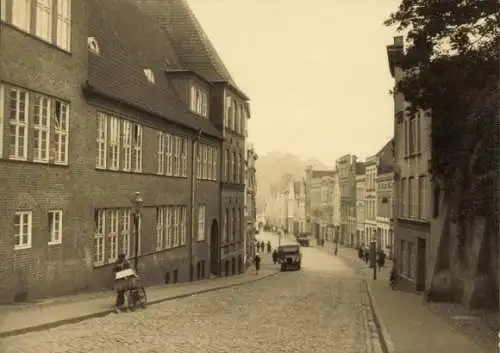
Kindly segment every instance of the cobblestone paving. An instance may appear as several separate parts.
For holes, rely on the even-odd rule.
[[[350,271],[334,258],[315,249],[304,249],[303,271],[288,272],[250,284],[163,303],[131,313],[115,314],[105,317],[43,331],[7,338],[1,342],[0,351],[10,353],[51,352],[55,353],[132,352],[138,353],[191,352],[207,353],[218,352],[281,352],[348,353],[381,353],[374,326],[367,296],[361,281],[353,277]]]

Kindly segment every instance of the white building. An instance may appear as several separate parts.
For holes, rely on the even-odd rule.
[[[376,206],[377,195],[376,190],[377,166],[377,156],[375,155],[367,158],[365,164],[365,199],[364,203],[365,207],[365,231],[366,237],[369,242],[376,240],[377,225],[376,214],[377,213]]]
[[[376,180],[377,186],[377,218],[376,216],[377,225],[378,239],[380,239],[380,246],[391,258],[394,246],[393,225],[393,173],[391,167],[383,167],[379,167],[378,176]]]
[[[365,228],[365,186],[366,174],[358,174],[356,177],[356,231],[358,238],[359,236],[361,246],[368,246],[370,240],[366,237]]]

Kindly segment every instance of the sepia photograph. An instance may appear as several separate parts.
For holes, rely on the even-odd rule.
[[[500,353],[500,0],[0,0],[0,353]]]

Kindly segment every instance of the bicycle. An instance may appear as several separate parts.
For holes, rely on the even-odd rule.
[[[140,282],[140,279],[136,272],[130,268],[117,272],[115,276],[115,286],[118,290],[122,290],[126,291],[127,295],[128,309],[133,310],[140,306],[141,308],[145,308],[147,304],[147,296],[145,288]]]

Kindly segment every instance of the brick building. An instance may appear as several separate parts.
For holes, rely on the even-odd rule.
[[[185,59],[186,48],[176,46],[186,36],[193,38],[192,45],[205,46],[209,41],[195,20],[188,22],[176,17],[183,25],[167,36],[162,28],[130,2],[125,0],[74,2],[55,0],[52,7],[42,9],[34,5],[26,12],[3,0],[0,37],[0,155],[2,167],[0,228],[8,230],[0,239],[0,284],[2,301],[19,301],[111,286],[111,264],[121,251],[133,256],[135,232],[131,198],[138,191],[145,202],[139,217],[139,270],[146,283],[193,280],[220,272],[221,248],[229,237],[235,249],[225,260],[235,265],[222,267],[225,274],[238,272],[243,230],[242,206],[233,208],[232,227],[221,241],[219,237],[224,205],[229,201],[220,202],[224,188],[221,183],[221,149],[223,135],[235,135],[224,128],[224,122],[235,115],[226,115],[226,96],[232,94],[241,97],[236,144],[244,140],[245,119],[249,116],[247,98],[231,83],[210,76],[210,69],[199,70],[209,60],[205,51],[192,51],[191,61]],[[243,184],[243,160],[235,158],[230,163],[234,182],[230,184],[236,195],[232,201],[237,207]],[[166,11],[191,12],[185,3],[174,1],[175,9],[166,7]]]

